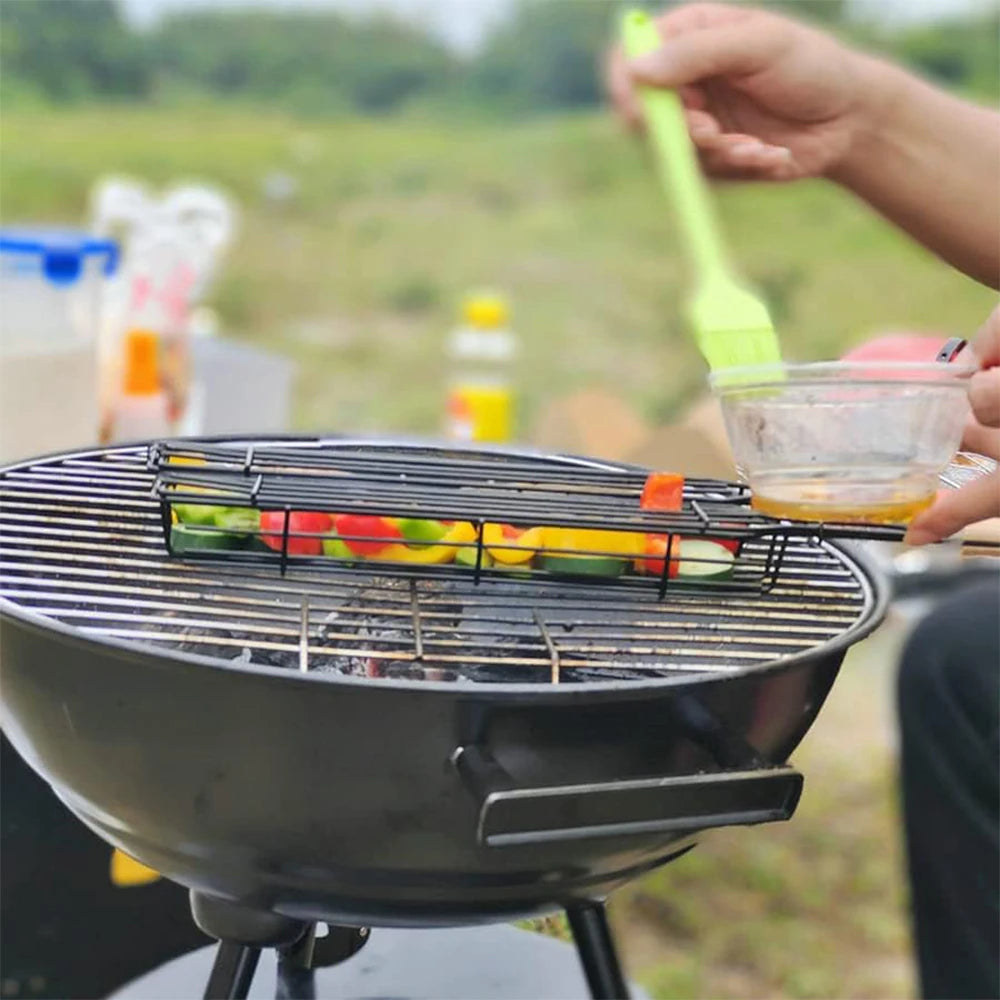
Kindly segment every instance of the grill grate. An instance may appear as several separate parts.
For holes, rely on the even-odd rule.
[[[655,589],[604,587],[558,580],[432,576],[399,576],[292,565],[281,577],[271,567],[171,559],[163,543],[160,507],[145,449],[127,448],[50,460],[9,470],[0,477],[0,595],[7,612],[29,612],[72,627],[84,635],[311,673],[474,682],[580,683],[745,672],[814,649],[860,626],[874,603],[868,579],[843,552],[816,538],[788,539],[778,573],[766,594],[674,589],[662,600]],[[768,540],[746,541],[746,560],[759,565],[767,559]]]

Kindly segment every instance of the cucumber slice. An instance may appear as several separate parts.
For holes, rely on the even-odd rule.
[[[474,569],[476,564],[477,551],[476,547],[461,547],[456,550],[455,561],[458,564],[469,567]],[[493,568],[494,562],[488,552],[484,551],[482,559],[481,568],[486,569]]]
[[[732,553],[719,543],[700,539],[685,539],[680,542],[679,552],[680,560],[676,579],[701,582],[715,580],[725,580],[731,578],[735,561]]]
[[[257,535],[252,535],[247,537],[243,538],[243,548],[249,551],[269,553],[270,555],[275,557],[281,554],[269,546]]]
[[[232,533],[250,535],[258,532],[260,525],[260,512],[252,508],[226,507],[224,508],[214,508],[215,513],[212,522],[216,527]]]
[[[172,505],[172,509],[176,514],[179,521],[184,524],[201,525],[209,525],[214,524],[214,519],[220,508],[214,505],[206,504],[183,503]]]
[[[615,577],[621,575],[625,568],[627,562],[621,558],[597,556],[563,556],[542,554],[539,558],[539,567],[547,571],[567,575],[588,575],[606,577]]]
[[[192,527],[182,524],[172,525],[171,534],[171,543],[174,551],[178,553],[196,550],[235,550],[243,547],[244,539],[236,535],[216,530],[210,531]]]

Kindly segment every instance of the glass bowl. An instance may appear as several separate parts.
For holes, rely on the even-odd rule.
[[[877,361],[774,365],[718,371],[710,375],[710,385],[720,403],[737,469],[752,491],[754,508],[772,517],[829,522],[905,523],[933,502],[941,474],[957,451],[968,414],[967,383],[976,369],[956,364]]]

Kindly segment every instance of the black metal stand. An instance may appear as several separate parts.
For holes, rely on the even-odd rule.
[[[219,940],[219,947],[203,1000],[246,1000],[262,947],[274,947],[278,954],[276,1000],[316,1000],[315,969],[337,964],[352,956],[364,946],[369,936],[367,928],[330,926],[325,937],[317,939],[315,924],[247,907],[192,891],[190,897],[192,915],[200,930]]]
[[[204,995],[204,1000],[243,1000],[247,997],[260,955],[260,948],[227,941],[220,941],[213,966]]]
[[[593,1000],[629,1000],[629,992],[622,974],[603,904],[598,902],[574,905],[567,908],[567,915],[576,946]]]
[[[314,964],[315,925],[312,925],[295,944],[278,950],[277,984],[275,996],[277,1000],[315,1000],[316,994]]]

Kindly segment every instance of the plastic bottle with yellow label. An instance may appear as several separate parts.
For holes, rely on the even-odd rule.
[[[517,339],[508,326],[508,311],[505,303],[498,295],[481,294],[469,298],[464,305],[464,323],[451,333],[448,345],[451,374],[448,393],[445,434],[453,442],[500,443],[511,441],[515,433],[513,369],[518,353]]]

